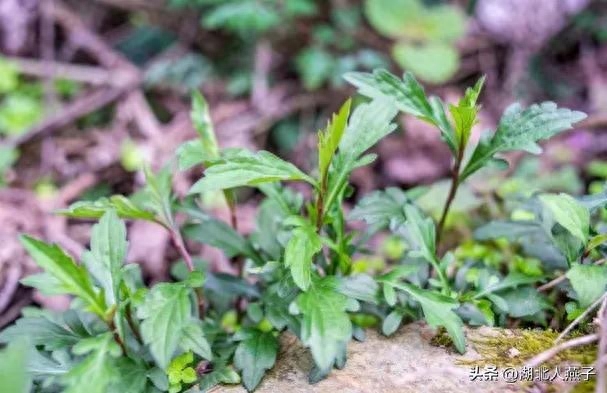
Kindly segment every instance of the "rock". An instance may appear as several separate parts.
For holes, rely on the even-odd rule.
[[[348,360],[344,369],[334,371],[325,379],[313,385],[308,384],[308,375],[313,363],[309,353],[293,335],[284,334],[281,341],[281,350],[275,367],[266,376],[255,393],[334,393],[441,393],[456,392],[477,393],[517,391],[516,387],[503,381],[490,382],[469,380],[471,367],[456,364],[458,359],[469,359],[480,357],[471,347],[463,357],[450,349],[432,346],[427,338],[431,329],[426,324],[414,323],[403,327],[391,337],[385,337],[374,331],[368,330],[366,342],[351,342],[348,348]],[[245,393],[245,388],[238,386],[221,386],[211,390],[215,393]],[[477,330],[468,329],[467,334],[470,339],[481,335]]]

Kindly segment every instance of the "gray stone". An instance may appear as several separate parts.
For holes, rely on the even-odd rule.
[[[313,385],[308,384],[308,374],[312,367],[313,361],[309,353],[293,335],[284,334],[281,340],[281,350],[275,367],[266,376],[255,393],[384,393],[433,393],[458,392],[475,393],[520,391],[520,389],[504,382],[470,381],[471,366],[457,365],[457,359],[473,359],[479,356],[470,345],[467,353],[463,356],[449,349],[434,346],[429,342],[434,333],[429,327],[421,323],[413,323],[403,327],[391,337],[385,337],[372,330],[367,330],[367,339],[363,342],[351,342],[348,348],[348,360],[344,369],[334,371],[325,379]],[[220,386],[211,391],[215,393],[243,393],[247,391],[242,386]],[[490,335],[492,329],[484,328],[479,330],[467,329],[467,336],[471,338]]]

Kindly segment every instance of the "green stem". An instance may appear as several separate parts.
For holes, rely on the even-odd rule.
[[[120,347],[122,351],[122,352],[125,356],[128,355],[126,347],[122,339],[119,334],[116,326],[114,320],[115,310],[115,306],[112,311],[105,321],[109,329],[113,336],[114,340]]]
[[[458,188],[460,184],[460,173],[461,165],[463,160],[464,146],[460,146],[452,169],[452,175],[451,185],[447,199],[441,215],[437,229],[437,234],[436,238],[437,246],[439,246],[440,242],[444,229],[444,227],[449,211],[457,193]]]
[[[335,183],[337,185],[332,188],[328,196],[324,202],[324,209],[325,211],[329,210],[332,205],[339,195],[346,183],[348,178],[349,171],[343,170],[339,173]]]
[[[144,345],[143,340],[138,328],[134,321],[133,316],[132,318],[132,313],[130,304],[127,304],[126,307],[125,314],[127,322],[137,341],[140,345]]]
[[[450,287],[447,276],[446,276],[445,272],[441,269],[439,261],[435,258],[431,261],[431,262],[438,275],[440,281],[442,286],[442,290],[441,292],[446,295],[450,295],[451,290]]]

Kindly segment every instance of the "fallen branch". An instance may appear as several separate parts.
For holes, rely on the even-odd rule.
[[[33,139],[68,125],[74,121],[84,116],[109,104],[127,92],[132,87],[128,86],[121,89],[113,88],[102,88],[80,97],[66,106],[58,113],[46,119],[36,126],[32,128],[27,132],[7,139],[4,144],[10,147],[15,147]]]
[[[570,324],[566,328],[560,335],[556,338],[555,343],[561,340],[576,326],[584,319],[588,316],[588,314],[598,306],[607,296],[607,292],[598,299],[593,303],[580,315]]]
[[[600,332],[600,337],[597,356],[596,368],[597,372],[596,381],[596,393],[606,393],[607,377],[605,374],[605,355],[607,352],[607,298],[605,296],[598,313]]]
[[[6,57],[5,59],[17,67],[20,73],[37,77],[44,78],[48,77],[55,78],[67,79],[92,85],[102,86],[106,85],[119,87],[125,85],[131,76],[131,72],[125,72],[120,69],[111,72],[101,67],[84,65],[77,65],[53,61],[43,61],[18,57]]]
[[[10,265],[6,271],[4,284],[0,290],[0,314],[5,310],[17,289],[19,280],[21,276],[22,270],[19,265]]]

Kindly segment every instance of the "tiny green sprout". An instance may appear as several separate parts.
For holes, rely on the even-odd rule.
[[[169,383],[169,393],[178,393],[182,391],[182,384],[186,384],[186,385],[194,383],[198,379],[195,369],[191,365],[194,360],[193,352],[185,352],[172,360],[167,370],[167,374]]]

